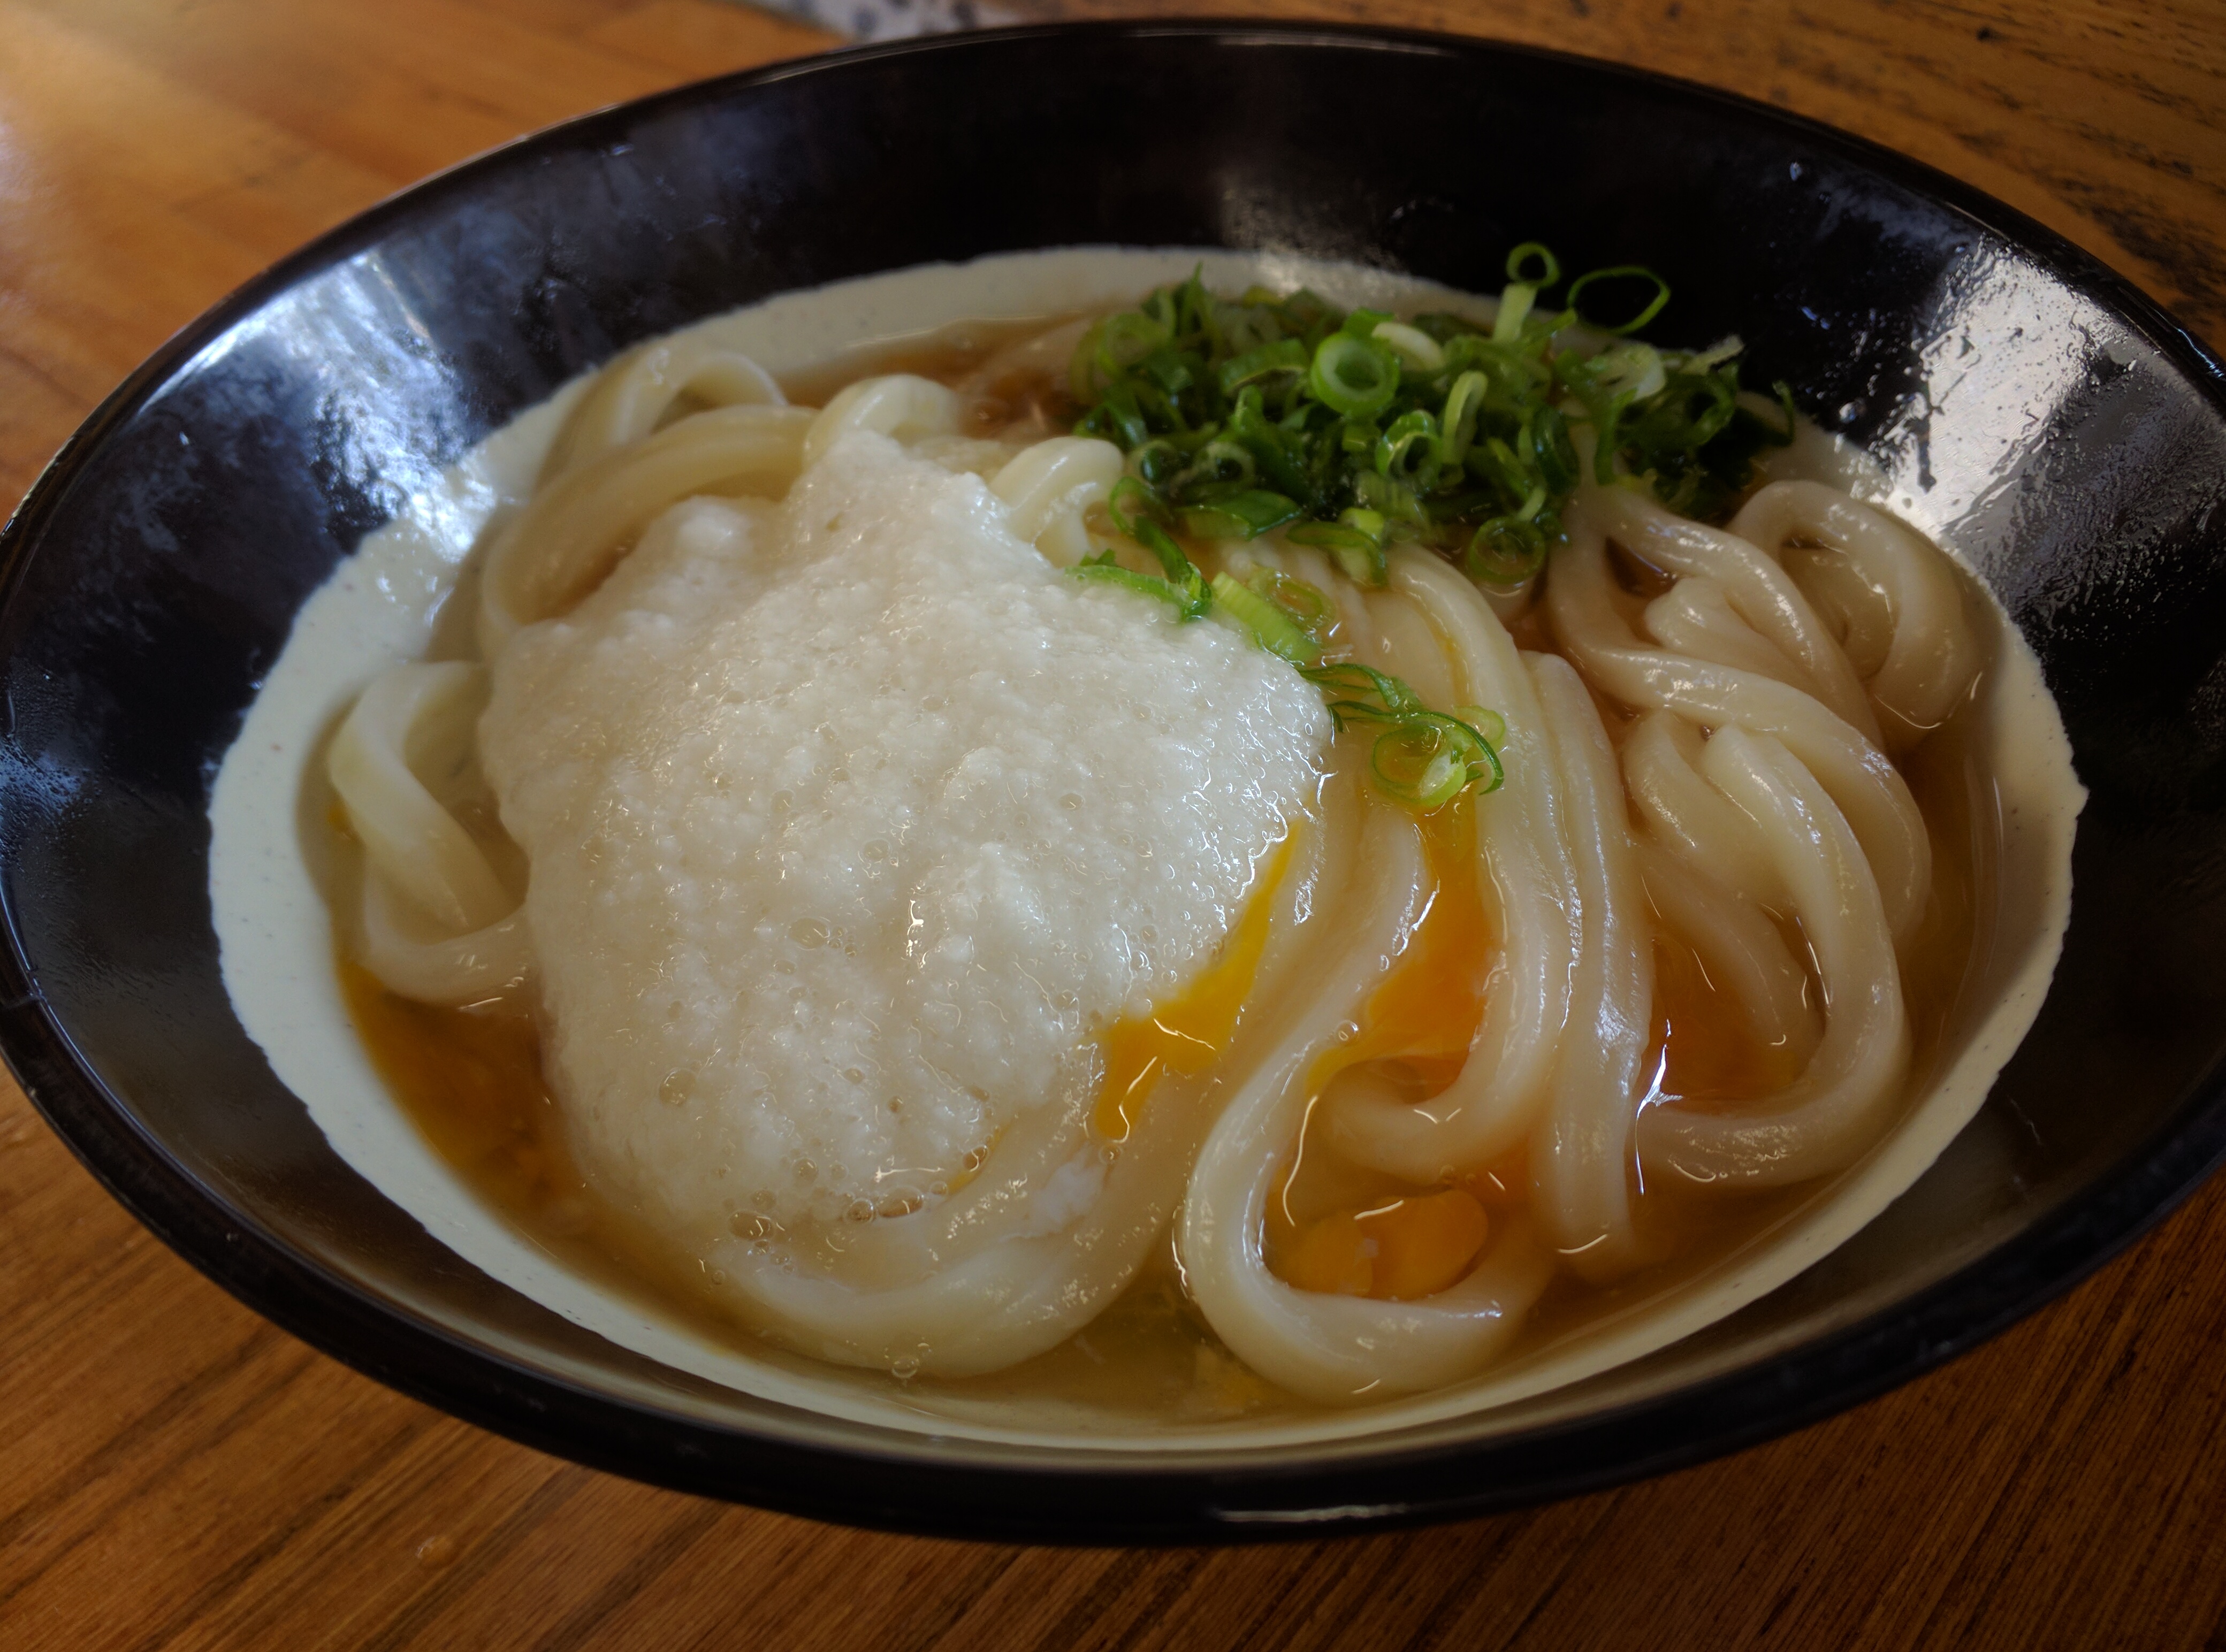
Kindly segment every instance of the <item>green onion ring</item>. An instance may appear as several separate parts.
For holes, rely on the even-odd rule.
[[[1632,318],[1619,325],[1610,325],[1582,316],[1587,324],[1612,335],[1623,336],[1638,330],[1656,317],[1670,299],[1670,288],[1665,279],[1647,267],[1634,264],[1609,267],[1593,270],[1580,277],[1570,286],[1566,301],[1571,310],[1577,310],[1580,295],[1585,288],[1599,279],[1622,278],[1643,279],[1655,283],[1656,291],[1652,300]]]
[[[1369,418],[1389,404],[1399,391],[1401,368],[1397,356],[1386,346],[1343,332],[1325,337],[1316,350],[1309,369],[1308,385],[1319,401],[1347,418]]]
[[[1508,281],[1523,283],[1542,289],[1550,288],[1558,283],[1561,275],[1559,261],[1549,248],[1536,240],[1521,244],[1509,253],[1504,268]],[[1542,263],[1544,273],[1536,277],[1525,276],[1523,271],[1523,264],[1535,257]]]

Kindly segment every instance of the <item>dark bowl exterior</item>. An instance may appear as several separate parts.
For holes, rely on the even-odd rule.
[[[1758,105],[1626,70],[1485,43],[1381,31],[1198,23],[1024,29],[864,49],[690,86],[530,137],[417,187],[289,258],[176,337],[92,416],[0,535],[0,1045],[33,1099],[83,1160],[150,1229],[250,1306],[374,1377],[528,1444],[672,1486],[853,1523],[1039,1541],[1211,1540],[1443,1518],[1561,1496],[1700,1459],[1822,1417],[1965,1350],[2080,1278],[2189,1191],[2226,1146],[2226,381],[2218,364],[2163,312],[2083,254],[2008,209],[1902,158]],[[1315,1451],[1153,1452],[1125,1465],[896,1434],[741,1397],[603,1343],[455,1258],[340,1160],[238,1023],[221,983],[207,893],[207,788],[300,605],[368,530],[473,443],[627,343],[781,291],[941,258],[1094,242],[1279,249],[1408,270],[1466,289],[1496,289],[1509,247],[1537,238],[1575,267],[1644,257],[1674,284],[1672,342],[1741,333],[1754,363],[1922,489],[1957,488],[1957,540],[2039,652],[2092,796],[2078,831],[2071,934],[2042,1019],[1943,1163],[1845,1249],[1732,1319],[1645,1363],[1641,1382],[1591,1383],[1553,1403]],[[2017,364],[1985,397],[1954,394],[1973,351]],[[1358,127],[1320,118],[1324,108],[1402,109],[1409,118]]]

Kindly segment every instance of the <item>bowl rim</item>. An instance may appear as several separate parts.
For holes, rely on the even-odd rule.
[[[716,1426],[566,1379],[429,1323],[302,1253],[226,1200],[170,1155],[85,1060],[31,971],[11,896],[0,890],[0,1053],[46,1121],[107,1191],[171,1249],[242,1303],[329,1356],[410,1396],[521,1444],[639,1480],[823,1520],[905,1532],[1029,1543],[1189,1542],[1307,1537],[1473,1516],[1593,1490],[1704,1461],[1806,1426],[1924,1373],[1983,1342],[2092,1274],[2171,1212],[2226,1160],[2226,1060],[2190,1085],[2165,1119],[2100,1176],[2002,1244],[1887,1307],[1769,1357],[1638,1400],[1498,1438],[1409,1444],[1366,1437],[1331,1449],[1213,1447],[1135,1458],[1091,1454],[1078,1465],[1046,1450],[965,1443],[964,1460],[926,1452],[927,1439],[889,1433],[887,1447],[809,1441]],[[46,523],[103,439],[209,342],[301,281],[374,244],[390,223],[498,168],[516,151],[585,143],[649,115],[869,64],[1044,40],[1160,39],[1446,54],[1555,65],[1726,112],[1737,123],[1829,152],[1970,220],[2118,315],[2226,419],[2226,367],[2183,322],[2089,252],[1986,193],[1882,145],[1739,95],[1625,64],[1498,40],[1370,25],[1206,18],[1036,24],[855,46],[684,84],[524,134],[409,185],[274,263],[175,333],[98,405],[43,468],[0,531],[0,613],[13,602]]]

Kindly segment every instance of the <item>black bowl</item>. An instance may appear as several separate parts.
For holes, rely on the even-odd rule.
[[[2187,1192],[2226,1147],[2226,375],[2181,327],[2092,259],[2000,204],[1891,154],[1752,104],[1628,71],[1488,44],[1382,32],[1200,24],[1021,30],[859,50],[683,89],[537,135],[416,187],[288,259],[170,341],[73,439],[0,538],[0,1046],[53,1127],[143,1223],[239,1298],[327,1351],[417,1396],[530,1444],[665,1484],[853,1522],[1040,1541],[1193,1539],[1453,1516],[1562,1495],[1699,1459],[1824,1416],[1968,1348],[2083,1275]],[[2075,918],[2047,1007],[1981,1114],[1931,1173],[1841,1251],[1726,1322],[1572,1394],[1330,1448],[1151,1453],[1123,1464],[883,1432],[735,1395],[602,1342],[460,1261],[340,1160],[238,1025],[220,982],[207,889],[208,784],[302,600],[398,502],[495,427],[630,342],[790,288],[981,252],[1093,242],[1277,248],[1407,270],[1469,289],[1495,289],[1510,244],[1537,237],[1577,267],[1643,257],[1675,284],[1681,339],[1741,332],[1754,363],[1873,452],[1943,521],[2039,652],[2092,793],[2077,837]]]

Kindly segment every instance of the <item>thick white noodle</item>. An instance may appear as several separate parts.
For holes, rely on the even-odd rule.
[[[1815,1009],[1809,1001],[1808,977],[1770,914],[1790,911],[1790,896],[1774,871],[1755,824],[1704,779],[1696,768],[1704,743],[1698,731],[1669,713],[1657,711],[1642,716],[1625,740],[1621,757],[1626,790],[1644,829],[1638,840],[1643,875],[1656,912],[1698,953],[1713,982],[1739,1001],[1752,1034],[1765,1045],[1784,1048],[1799,1061],[1808,1058],[1818,1035]]]
[[[652,520],[674,504],[699,493],[724,492],[778,499],[800,471],[805,434],[816,416],[811,409],[742,404],[688,416],[625,448],[577,466],[537,492],[488,545],[482,568],[477,639],[482,658],[491,662],[518,629],[566,611],[607,575],[624,549]]]
[[[684,398],[710,406],[785,405],[787,400],[771,374],[749,357],[702,333],[677,339],[653,340],[625,353],[603,369],[571,410],[545,457],[537,486],[544,487],[568,471],[638,442],[655,431]]]
[[[906,445],[958,433],[963,403],[957,393],[942,384],[916,375],[894,373],[860,380],[840,391],[811,419],[802,445],[801,467],[809,468],[843,435],[855,430],[870,430]]]
[[[1604,533],[1633,556],[1685,581],[1704,580],[1719,603],[1719,614],[1734,614],[1790,669],[1784,674],[1766,672],[1811,694],[1867,740],[1876,743],[1879,733],[1860,684],[1828,627],[1788,574],[1762,549],[1737,536],[1682,518],[1633,489],[1618,486],[1585,491],[1586,514]],[[1714,654],[1685,648],[1657,631],[1653,634],[1668,647],[1713,660]],[[1728,630],[1719,620],[1709,630],[1720,636]],[[1724,658],[1717,663],[1743,666],[1741,659]]]
[[[1123,473],[1125,461],[1120,450],[1110,442],[1086,438],[1055,437],[1029,446],[999,470],[990,482],[991,491],[1007,505],[1009,524],[1016,536],[1034,543],[1055,567],[1072,567],[1090,553],[1090,542],[1084,521],[1088,509],[1104,502]]]
[[[1751,905],[1782,911],[1787,904],[1786,893],[1763,850],[1760,835],[1752,823],[1705,782],[1696,767],[1705,740],[1697,728],[1667,711],[1653,711],[1641,717],[1626,738],[1621,754],[1625,785],[1636,811],[1650,835],[1688,865]]]
[[[1853,562],[1842,553],[1825,548],[1797,544],[1787,547],[1782,556],[1785,566],[1822,615],[1841,638],[1841,645],[1859,677],[1868,683],[1884,664],[1892,650],[1894,631],[1892,610],[1883,592],[1870,584]]]
[[[1787,1090],[1737,1111],[1699,1113],[1672,1106],[1649,1109],[1639,1122],[1640,1156],[1649,1170],[1670,1169],[1695,1181],[1755,1187],[1790,1185],[1841,1168],[1867,1148],[1890,1119],[1906,1074],[1911,1041],[1894,947],[1869,869],[1845,819],[1815,777],[1778,740],[1733,726],[1716,732],[1701,757],[1701,770],[1708,781],[1754,821],[1816,961],[1827,1006],[1824,1037],[1801,1075]]]
[[[427,926],[398,902],[385,878],[367,873],[363,883],[358,961],[390,990],[417,1001],[454,1007],[485,1000],[519,984],[534,972],[534,958],[521,907],[491,925],[461,934],[426,933]]]
[[[1965,613],[1962,590],[1943,556],[1893,519],[1835,489],[1815,481],[1775,482],[1758,491],[1734,518],[1730,529],[1773,557],[1784,557],[1796,540],[1815,543],[1837,552],[1855,579],[1825,577],[1817,586],[1845,615],[1851,633],[1874,637],[1881,628],[1875,611],[1884,608],[1887,650],[1869,672],[1868,691],[1898,745],[1907,745],[1942,722],[1968,695],[1981,665],[1979,646]],[[1787,558],[1794,578],[1812,577],[1826,560],[1814,556]],[[1873,594],[1867,604],[1857,594],[1865,588]]]
[[[1629,793],[1648,830],[1640,856],[1656,912],[1697,951],[1718,988],[1733,995],[1757,1037],[1807,1059],[1790,1085],[1732,1108],[1648,1107],[1636,1125],[1641,1168],[1706,1184],[1752,1187],[1786,1185],[1842,1169],[1875,1141],[1900,1100],[1911,1046],[1897,949],[1911,937],[1930,893],[1930,842],[1912,799],[1873,729],[1906,746],[1968,695],[1979,663],[1953,573],[1936,553],[1878,512],[1812,482],[1780,482],[1761,489],[1726,533],[1682,523],[1626,489],[1585,489],[1568,511],[1573,543],[1556,560],[1546,596],[1555,632],[1597,687],[1644,712],[1622,754]],[[1650,649],[1622,619],[1606,556],[1608,539],[1681,578],[1644,611]],[[1797,966],[1778,925],[1796,921],[1813,959],[1824,1022],[1819,1037]],[[1843,690],[1868,678],[1862,706],[1850,714]],[[1841,645],[1855,640],[1863,670]]]
[[[453,770],[468,755],[487,693],[485,668],[459,662],[406,664],[391,668],[368,684],[334,737],[327,755],[327,772],[365,854],[358,959],[390,989],[419,1001],[457,1005],[500,991],[530,974],[532,960],[517,903],[471,836],[423,782],[419,771]]]
[[[1484,1166],[1522,1141],[1543,1103],[1568,1017],[1571,980],[1580,937],[1574,868],[1565,843],[1558,788],[1534,683],[1504,626],[1467,580],[1432,553],[1409,550],[1392,562],[1391,591],[1420,608],[1454,668],[1453,703],[1479,704],[1499,711],[1507,724],[1503,788],[1474,802],[1480,880],[1498,934],[1483,1018],[1460,1075],[1447,1090],[1421,1105],[1361,1092],[1340,1096],[1327,1116],[1332,1142],[1352,1160],[1426,1185]]]
[[[1797,1061],[1807,1061],[1821,1035],[1816,1015],[1809,1002],[1809,978],[1765,911],[1723,888],[1709,875],[1651,838],[1641,836],[1636,845],[1642,877],[1650,903],[1661,921],[1694,948],[1716,990],[1729,995],[1740,1007],[1751,1037],[1765,1047],[1784,1049]]]
[[[1428,700],[1490,707],[1506,719],[1504,787],[1474,802],[1479,880],[1493,937],[1484,1014],[1460,1074],[1443,1093],[1415,1104],[1330,1058],[1415,933],[1430,895],[1415,822],[1364,785],[1366,731],[1350,740],[1275,899],[1268,946],[1233,1044],[1212,1072],[1164,1075],[1125,1141],[1109,1147],[1080,1102],[1046,1103],[1010,1128],[960,1186],[855,1222],[696,1235],[694,1246],[761,1330],[803,1351],[843,1363],[957,1376],[1004,1368],[1059,1344],[1123,1292],[1172,1223],[1189,1289],[1217,1333],[1262,1376],[1329,1404],[1435,1388],[1473,1374],[1502,1355],[1558,1266],[1606,1281],[1651,1258],[1632,1200],[1645,1175],[1744,1188],[1789,1185],[1844,1167],[1875,1141],[1900,1098],[1911,1046],[1896,954],[1924,913],[1932,874],[1925,823],[1884,747],[1911,744],[1967,696],[1980,662],[1953,573],[1893,521],[1820,484],[1782,481],[1759,491],[1727,531],[1686,521],[1627,488],[1580,489],[1549,576],[1511,592],[1486,592],[1428,551],[1395,552],[1388,589],[1369,593],[1280,535],[1222,550],[1225,565],[1285,570],[1332,595],[1340,649],[1407,677]],[[790,407],[769,374],[712,335],[645,345],[614,361],[574,406],[529,501],[487,543],[481,564],[476,640],[490,660],[522,626],[567,613],[673,504],[706,492],[773,499],[846,432],[868,429],[988,480],[1015,532],[1061,567],[1087,554],[1086,513],[1106,501],[1126,462],[1111,443],[1065,436],[1027,445],[960,433],[965,396],[909,373],[862,379],[818,410]],[[327,768],[366,854],[356,955],[390,989],[424,1002],[460,1006],[516,986],[534,965],[518,907],[482,849],[425,781],[467,759],[487,684],[480,665],[397,666],[370,684],[331,742]],[[1428,1188],[1526,1153],[1530,1208],[1493,1214],[1488,1248],[1461,1280],[1428,1299],[1390,1302],[1292,1287],[1266,1265],[1268,1217],[1309,1142],[1367,1173]],[[1789,1052],[1801,1075],[1779,1093],[1701,1113],[1658,1097],[1650,1070],[1656,923],[1689,944],[1761,1044]],[[1070,353],[1079,321],[1009,347],[970,381],[977,392]],[[1504,626],[1539,593],[1568,659],[1520,652]],[[1617,592],[1609,542],[1675,581],[1644,607]],[[1640,712],[1618,756],[1591,690]],[[1787,943],[1792,921],[1814,956],[1815,980]]]
[[[1615,753],[1587,688],[1567,662],[1551,655],[1526,655],[1544,714],[1550,753],[1561,785],[1583,940],[1574,976],[1570,1018],[1545,1115],[1530,1137],[1530,1159],[1536,1214],[1545,1235],[1573,1270],[1589,1279],[1611,1279],[1646,1258],[1630,1208],[1633,1124],[1650,1088],[1645,1058],[1651,1039],[1652,942]]]
[[[474,723],[487,698],[486,672],[474,664],[410,663],[391,668],[368,684],[334,737],[328,755],[328,775],[347,811],[369,867],[431,920],[458,934],[483,927],[506,916],[517,904],[477,845],[423,783],[411,759],[457,755],[470,750]]]
[[[1364,660],[1380,657],[1384,650],[1383,632],[1368,594],[1349,579],[1326,574],[1326,582],[1316,582],[1316,588],[1330,593],[1338,614],[1333,625],[1339,642],[1356,658]],[[1303,568],[1306,560],[1303,554],[1291,557],[1294,568]]]
[[[1921,919],[1930,886],[1930,846],[1924,823],[1905,780],[1877,744],[1807,692],[1772,678],[1648,645],[1637,638],[1615,607],[1613,579],[1607,560],[1607,525],[1617,513],[1601,509],[1602,496],[1622,489],[1582,489],[1564,517],[1570,541],[1556,553],[1544,595],[1555,633],[1589,680],[1609,696],[1638,709],[1667,709],[1703,728],[1742,727],[1778,737],[1817,776],[1854,828],[1874,874],[1897,941],[1906,941]]]
[[[1670,651],[1752,672],[1805,689],[1803,673],[1774,644],[1748,626],[1733,607],[1726,589],[1711,578],[1688,575],[1647,606],[1641,619],[1644,631]]]
[[[1371,797],[1357,799],[1363,817],[1346,840],[1346,880],[1332,885],[1333,931],[1318,937],[1281,1039],[1237,1089],[1199,1153],[1177,1225],[1177,1248],[1192,1295],[1218,1336],[1257,1372],[1294,1392],[1330,1404],[1439,1387],[1480,1369],[1504,1350],[1550,1276],[1553,1265],[1523,1220],[1498,1218],[1486,1251],[1466,1277],[1446,1291],[1412,1301],[1389,1301],[1301,1290],[1281,1280],[1266,1265],[1264,1236],[1269,1205],[1290,1166],[1305,1124],[1312,1073],[1395,959],[1418,920],[1421,864],[1418,831],[1396,808]],[[1331,784],[1345,795],[1339,813],[1354,806],[1348,778]]]

